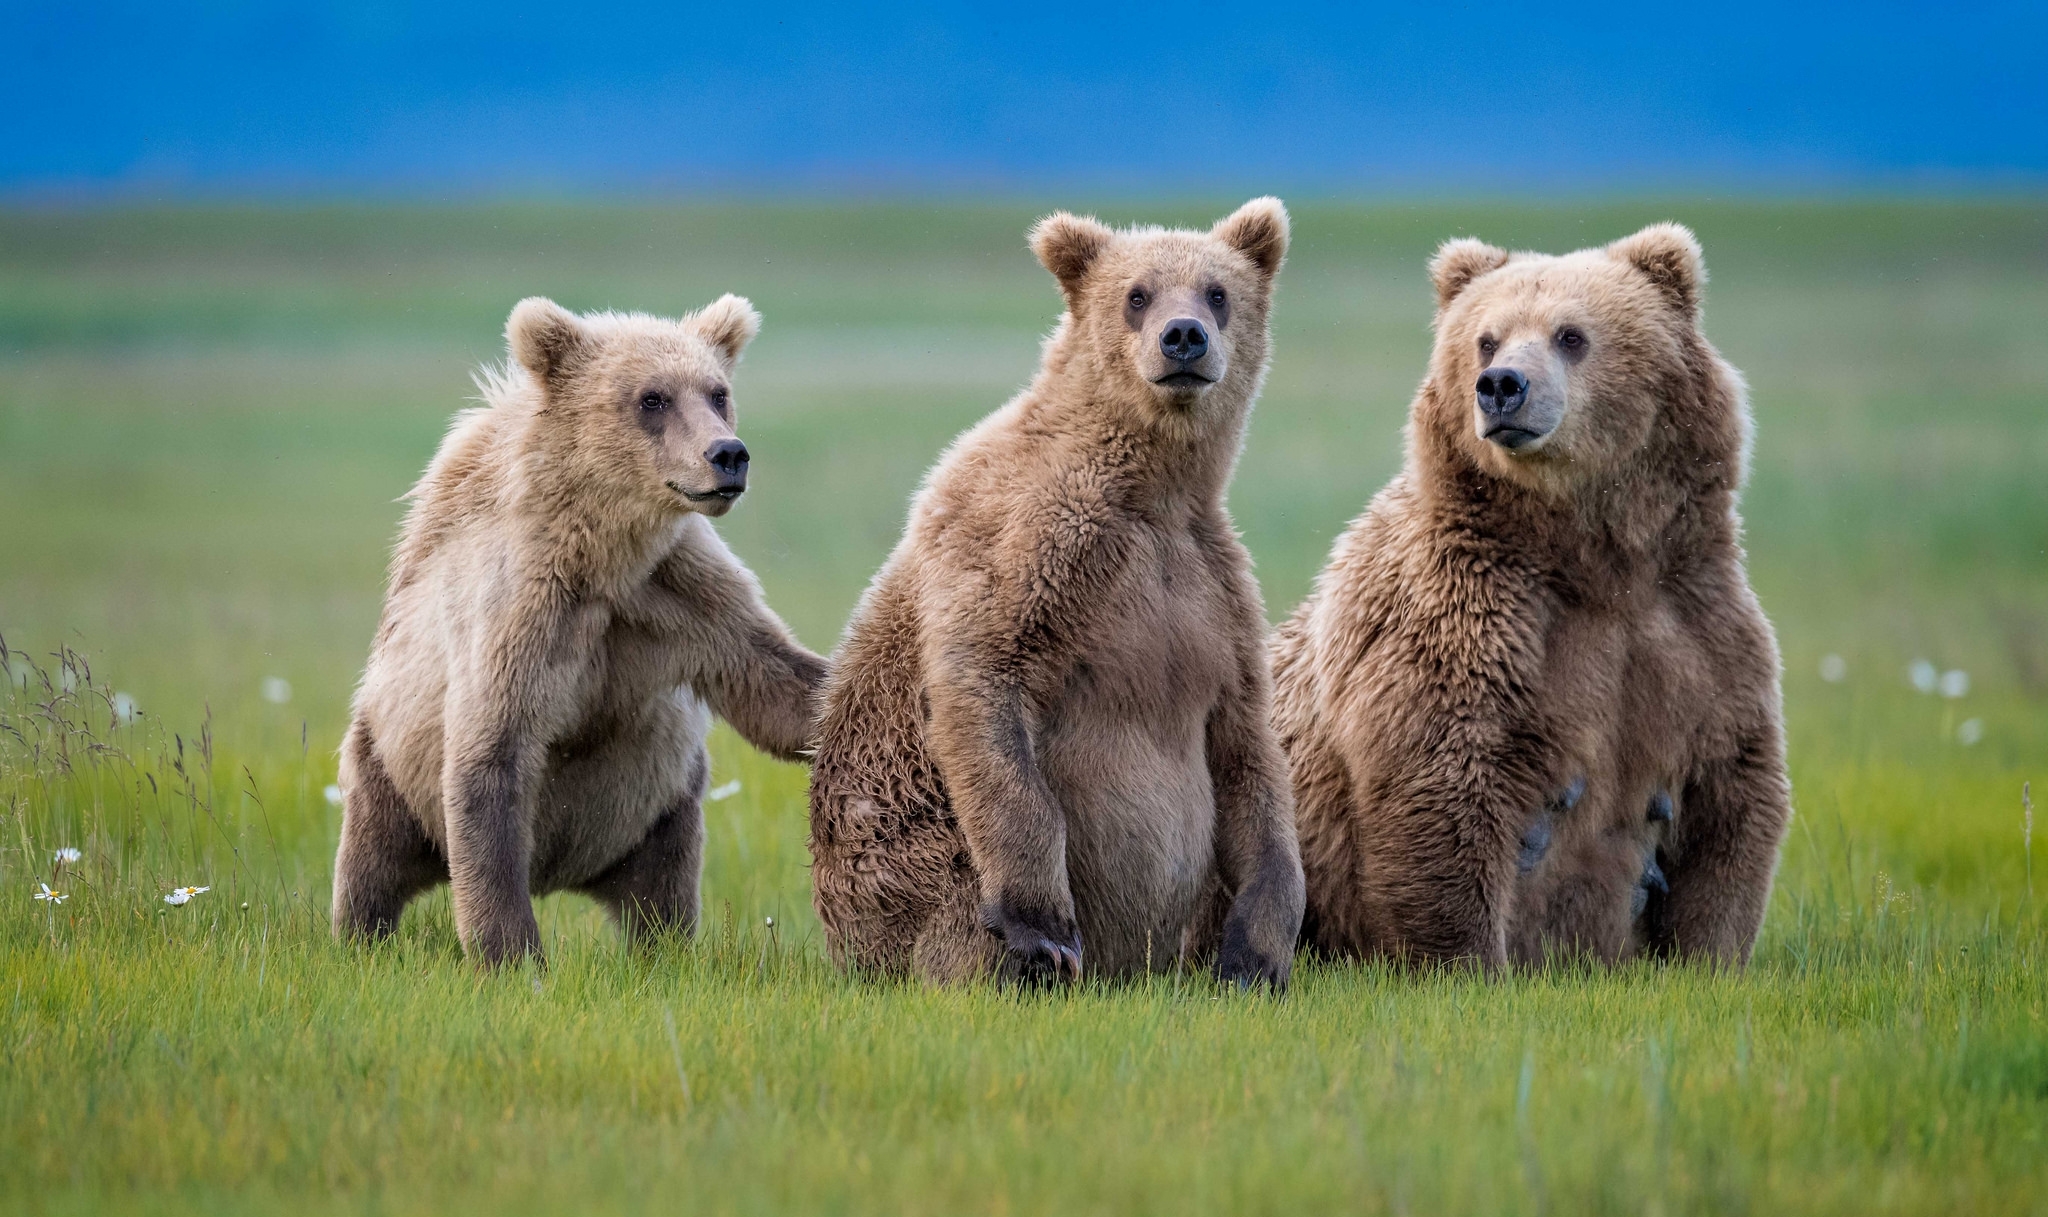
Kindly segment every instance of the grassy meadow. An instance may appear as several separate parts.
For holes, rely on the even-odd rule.
[[[1400,463],[1400,424],[1429,347],[1426,255],[1451,234],[1552,251],[1603,242],[1665,217],[1692,223],[1708,251],[1708,332],[1751,381],[1758,435],[1746,510],[1755,583],[1781,634],[1797,814],[1755,964],[1739,976],[1685,967],[1563,968],[1495,980],[1304,964],[1284,1001],[1217,991],[1195,975],[1044,996],[855,982],[826,964],[808,899],[802,773],[719,733],[712,779],[741,789],[710,805],[702,935],[636,955],[579,896],[542,902],[551,966],[483,975],[459,957],[445,892],[414,905],[397,940],[375,951],[332,943],[324,919],[338,814],[323,796],[373,623],[400,503],[520,296],[674,313],[739,290],[767,319],[736,383],[754,490],[721,527],[806,643],[826,649],[896,534],[916,479],[948,440],[1026,380],[1058,296],[1022,245],[1033,204],[323,207],[0,211],[0,631],[12,656],[0,716],[0,1211],[24,1213],[562,1211],[922,1213],[2048,1213],[2048,920],[2048,556],[2048,211],[2039,200],[1881,203],[1670,199],[1515,207],[1302,204],[1276,311],[1275,363],[1231,495],[1276,618],[1304,594],[1333,537]],[[1105,219],[1209,222],[1239,200],[1103,207]],[[2029,779],[2044,816],[2030,837],[2020,791]],[[183,884],[211,887],[179,908],[162,897]]]

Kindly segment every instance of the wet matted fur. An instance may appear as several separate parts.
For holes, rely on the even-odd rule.
[[[452,879],[456,928],[467,953],[491,962],[541,950],[530,897],[558,889],[582,890],[604,903],[629,931],[695,926],[710,714],[721,714],[755,745],[789,759],[808,745],[824,661],[797,644],[711,526],[745,487],[745,453],[732,432],[731,374],[760,321],[747,301],[729,295],[678,322],[635,314],[574,315],[538,297],[520,303],[507,322],[508,364],[479,378],[486,405],[461,415],[413,492],[381,619],[342,752],[344,816],[332,907],[336,934],[388,935],[411,896]]]
[[[1775,637],[1746,579],[1737,507],[1750,433],[1744,384],[1700,330],[1704,265],[1689,231],[1659,224],[1609,246],[1558,257],[1506,252],[1471,240],[1447,243],[1432,264],[1438,299],[1436,352],[1410,414],[1406,467],[1342,536],[1313,593],[1274,636],[1277,724],[1291,761],[1310,900],[1304,940],[1327,952],[1505,964],[1564,951],[1615,960],[1643,950],[1746,961],[1759,930],[1789,812]]]
[[[1035,979],[1123,973],[1169,966],[1186,951],[1214,955],[1226,979],[1285,984],[1304,900],[1284,758],[1271,731],[1261,598],[1223,496],[1267,362],[1267,311],[1288,238],[1287,215],[1276,199],[1250,203],[1206,233],[1143,228],[1119,232],[1062,212],[1035,227],[1032,247],[1058,281],[1068,305],[1028,389],[952,444],[915,500],[904,538],[866,593],[833,660],[811,788],[815,897],[833,955],[842,962],[944,981],[990,972]]]

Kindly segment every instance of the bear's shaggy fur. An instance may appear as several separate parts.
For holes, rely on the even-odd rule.
[[[1609,246],[1558,257],[1508,252],[1470,240],[1447,243],[1431,265],[1438,298],[1435,353],[1409,418],[1407,466],[1339,540],[1315,590],[1274,637],[1277,726],[1291,760],[1310,901],[1304,939],[1321,950],[1421,960],[1475,959],[1490,967],[1562,952],[1613,960],[1641,951],[1745,962],[1759,930],[1789,812],[1775,637],[1746,580],[1736,503],[1749,443],[1745,385],[1701,334],[1701,251],[1685,228],[1659,224]]]
[[[413,894],[451,880],[457,933],[470,955],[493,962],[540,950],[531,895],[571,888],[603,902],[630,932],[695,926],[710,712],[721,714],[755,745],[789,758],[808,745],[824,661],[796,643],[706,518],[725,513],[744,487],[746,453],[732,432],[730,375],[760,321],[747,301],[729,295],[677,322],[637,314],[576,316],[539,297],[520,302],[507,323],[509,363],[478,378],[486,405],[461,414],[417,487],[395,556],[388,596],[342,750],[345,806],[332,909],[336,934],[388,935]]]
[[[1259,199],[1202,233],[1145,228],[1120,232],[1061,212],[1033,229],[1033,249],[1058,281],[1067,306],[1028,389],[952,444],[915,500],[904,539],[868,589],[833,660],[811,788],[815,899],[836,959],[945,982],[994,971],[1035,982],[1078,977],[1083,963],[1106,975],[1170,966],[1188,949],[1215,954],[1220,975],[1240,983],[1285,984],[1304,901],[1285,764],[1269,723],[1270,686],[1260,594],[1224,506],[1224,493],[1267,362],[1269,301],[1288,238],[1287,215],[1277,200]]]

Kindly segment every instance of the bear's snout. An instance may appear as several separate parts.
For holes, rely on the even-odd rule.
[[[717,476],[713,493],[724,495],[735,495],[745,490],[750,456],[745,444],[734,436],[716,441],[706,450],[705,457]]]
[[[1512,451],[1542,437],[1548,430],[1525,416],[1530,394],[1530,384],[1527,375],[1512,367],[1489,367],[1481,372],[1476,383],[1476,402],[1481,416],[1483,437]]]
[[[1199,320],[1189,317],[1171,319],[1161,330],[1160,342],[1162,353],[1183,368],[1206,355],[1209,345],[1209,337],[1206,329]]]

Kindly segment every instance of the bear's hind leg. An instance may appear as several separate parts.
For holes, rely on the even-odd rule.
[[[958,983],[994,973],[1001,954],[1001,942],[984,927],[981,916],[982,894],[978,878],[970,871],[957,876],[944,901],[934,909],[916,936],[912,952],[914,970],[921,979],[938,984]]]
[[[699,912],[699,891],[704,835],[703,813],[699,799],[685,795],[657,820],[640,843],[616,864],[581,889],[605,906],[618,922],[628,941],[637,942],[662,933],[694,934]]]
[[[352,724],[343,748],[347,792],[335,872],[332,917],[335,936],[360,936],[375,940],[395,932],[403,909],[412,897],[449,877],[445,859],[417,822],[376,754],[369,730],[359,720]]]
[[[1704,956],[1729,965],[1747,963],[1761,927],[1776,868],[1780,843],[1791,816],[1789,790],[1775,733],[1767,727],[1744,741],[1736,756],[1699,764],[1678,800],[1674,820],[1665,824],[1666,844],[1645,863],[1643,931],[1647,950],[1661,956]],[[1652,815],[1668,814],[1663,803],[1653,803]]]

